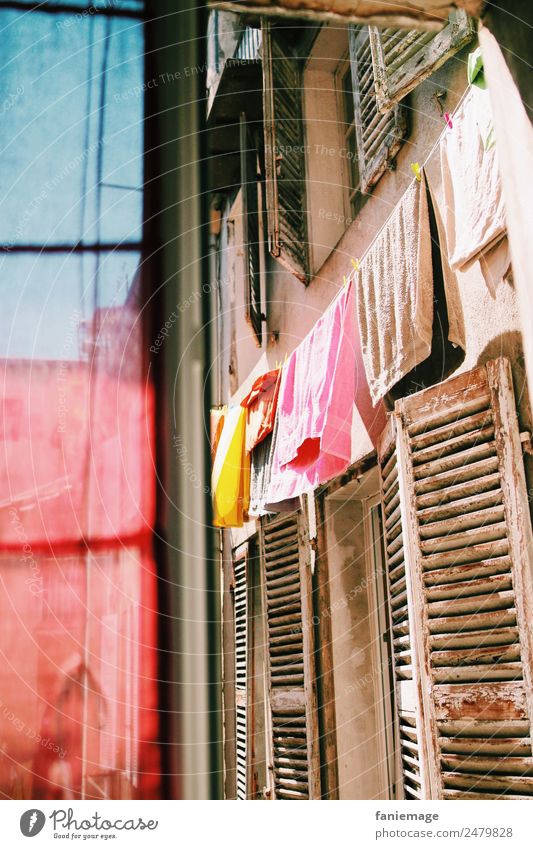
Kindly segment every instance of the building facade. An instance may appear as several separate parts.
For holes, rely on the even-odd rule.
[[[210,162],[211,280],[214,405],[239,404],[259,376],[285,362],[325,312],[345,283],[354,287],[364,261],[421,171],[431,233],[432,323],[428,354],[398,378],[372,409],[354,408],[348,469],[301,497],[296,511],[272,513],[220,532],[223,633],[225,796],[240,799],[405,799],[530,797],[533,793],[533,762],[530,737],[533,718],[532,548],[530,495],[533,479],[530,402],[523,347],[523,321],[509,261],[491,254],[453,269],[449,235],[450,196],[442,141],[446,133],[460,133],[464,104],[477,94],[471,72],[480,26],[498,28],[497,12],[483,23],[458,8],[431,30],[384,27],[326,19],[260,16],[213,9],[208,21],[207,130]],[[481,115],[490,116],[490,102],[479,99]]]

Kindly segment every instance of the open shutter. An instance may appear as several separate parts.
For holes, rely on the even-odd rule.
[[[381,112],[389,110],[420,83],[434,72],[473,38],[475,32],[473,22],[464,10],[455,10],[450,15],[447,25],[437,34],[427,31],[369,27],[369,31],[378,107]]]
[[[248,694],[248,590],[247,571],[248,551],[247,546],[234,562],[235,635],[235,685],[236,725],[236,777],[237,799],[246,800],[248,793]]]
[[[385,517],[389,520],[387,546],[392,609],[399,610],[399,586],[394,583],[395,549],[391,503],[391,458],[395,451],[399,482],[401,550],[405,565],[411,657],[401,654],[405,648],[395,633],[397,691],[401,687],[403,666],[410,664],[417,684],[418,752],[421,760],[421,798],[516,798],[533,796],[533,761],[531,743],[533,704],[531,611],[533,598],[532,575],[533,545],[526,488],[509,364],[500,358],[476,370],[399,401],[395,409],[396,436],[392,455],[390,438],[383,438],[379,447]]]
[[[385,430],[380,439],[379,451],[384,539],[386,556],[393,671],[395,680],[397,714],[396,723],[398,774],[403,782],[403,794],[406,799],[430,798],[427,774],[427,754],[422,750],[426,738],[422,728],[422,692],[417,659],[415,610],[416,606],[413,596],[413,586],[405,551],[401,504],[403,487],[398,460],[396,419],[391,417]]]
[[[351,62],[357,147],[361,192],[366,193],[378,181],[398,152],[407,133],[407,119],[404,109],[397,105],[384,114],[379,112],[376,98],[374,77],[368,27],[350,27],[350,58]]]
[[[245,299],[246,319],[254,334],[258,347],[262,346],[262,323],[263,317],[261,307],[259,206],[258,198],[257,155],[256,145],[244,113],[240,115],[240,145],[241,167],[242,207]]]
[[[313,640],[310,558],[309,538],[302,515],[299,511],[270,521],[263,520],[261,534],[261,556],[267,633],[269,692],[271,720],[271,752],[273,772],[274,797],[280,799],[314,799],[320,797],[319,763]]]
[[[308,283],[308,249],[307,216],[305,184],[305,149],[302,107],[302,76],[299,62],[289,46],[284,43],[282,33],[277,33],[268,21],[263,20],[262,46],[265,153],[268,235],[270,253],[304,283]]]

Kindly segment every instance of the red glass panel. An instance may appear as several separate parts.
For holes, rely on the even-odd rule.
[[[32,552],[0,556],[0,687],[0,792],[6,798],[155,798],[159,790],[159,770],[156,675],[156,606],[154,568],[151,556],[135,547],[56,557],[35,556]]]

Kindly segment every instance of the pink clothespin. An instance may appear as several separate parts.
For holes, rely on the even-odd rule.
[[[418,182],[421,182],[421,171],[419,163],[415,162],[416,163],[411,163],[411,168]]]
[[[453,122],[451,117],[449,113],[445,112],[443,116],[446,123],[449,129],[453,129]]]

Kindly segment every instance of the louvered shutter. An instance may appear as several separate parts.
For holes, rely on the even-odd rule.
[[[257,168],[257,152],[255,142],[244,113],[240,115],[240,145],[241,167],[242,205],[242,221],[244,264],[245,303],[246,319],[254,334],[258,347],[262,346],[262,322],[263,318],[261,305],[260,260],[260,237]]]
[[[414,642],[417,631],[415,616],[416,605],[412,595],[412,582],[404,551],[404,538],[402,516],[402,495],[398,461],[396,421],[392,416],[380,440],[380,461],[383,521],[386,556],[390,624],[392,643],[392,661],[396,687],[396,734],[398,741],[398,771],[403,780],[404,798],[411,799],[429,798],[430,794],[426,772],[427,754],[421,751],[425,738],[422,728],[422,693],[417,664],[412,662],[416,649]]]
[[[267,521],[263,520],[261,534],[261,552],[268,653],[270,717],[271,723],[271,754],[273,771],[274,797],[280,799],[312,799],[320,797],[318,739],[316,712],[316,686],[313,657],[313,634],[309,539],[302,514],[298,512]]]
[[[267,20],[263,20],[262,49],[265,157],[268,235],[270,253],[304,283],[308,283],[308,241],[305,181],[305,147],[302,108],[302,75],[298,59],[283,39],[283,33],[277,33]]]
[[[236,749],[236,777],[237,799],[243,800],[247,799],[248,757],[248,736],[247,732],[248,724],[248,594],[247,567],[248,553],[247,549],[234,561],[235,661]]]
[[[427,31],[369,27],[370,41],[376,88],[378,108],[382,111],[389,110],[421,82],[433,73],[472,39],[475,32],[473,22],[464,10],[456,10],[450,14],[448,24],[437,34]]]
[[[389,424],[379,446],[394,651],[398,716],[406,798],[516,798],[533,796],[533,760],[531,748],[531,723],[533,715],[531,608],[533,544],[525,480],[509,364],[501,358],[471,372],[396,403],[393,425]],[[406,681],[413,681],[408,724],[406,720],[403,695]]]
[[[361,192],[365,193],[375,185],[398,152],[407,133],[407,119],[403,107],[396,105],[384,114],[379,112],[376,97],[372,59],[368,27],[356,28],[350,26],[350,57],[351,63],[358,162]]]

